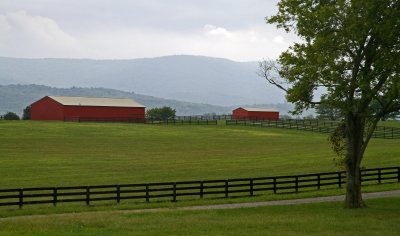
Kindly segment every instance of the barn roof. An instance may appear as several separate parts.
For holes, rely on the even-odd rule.
[[[50,96],[48,97],[58,102],[63,105],[72,106],[95,106],[116,107],[146,107],[141,104],[131,99],[123,98],[105,98],[83,97],[76,97],[56,96]]]
[[[243,107],[241,107],[245,110],[253,112],[276,112],[278,111],[271,108],[255,108]]]

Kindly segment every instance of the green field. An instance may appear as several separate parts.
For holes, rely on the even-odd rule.
[[[307,204],[286,206],[274,206],[251,208],[215,210],[169,210],[157,212],[136,213],[110,212],[95,212],[80,214],[54,215],[29,218],[16,218],[0,219],[0,235],[142,235],[282,235],[398,235],[400,231],[400,198],[367,199],[368,208],[357,210],[343,209],[341,202]]]
[[[333,160],[334,155],[330,149],[326,134],[283,129],[237,126],[213,125],[209,126],[185,125],[154,125],[132,124],[44,122],[22,121],[0,121],[0,188],[110,184],[219,179],[312,173],[339,170]],[[246,209],[187,211],[174,210],[151,213],[119,213],[112,210],[155,208],[172,208],[180,206],[276,200],[344,194],[345,188],[287,194],[269,194],[248,198],[209,199],[172,202],[132,203],[127,202],[99,204],[88,207],[81,203],[60,204],[57,208],[50,205],[28,205],[21,209],[14,207],[4,207],[0,212],[0,235],[119,235],[123,234],[142,235],[311,235],[397,235],[399,230],[400,197],[367,201],[369,208],[355,211],[344,210],[341,203],[326,203],[252,208]],[[399,140],[373,139],[367,151],[363,165],[368,168],[400,165],[400,153]],[[399,189],[399,184],[385,184],[362,187],[365,192]],[[29,218],[12,218],[20,215],[50,214],[51,215]],[[82,212],[82,214],[54,215],[69,212]]]
[[[338,170],[333,161],[334,156],[328,143],[326,134],[271,128],[225,126],[155,125],[129,124],[89,123],[41,122],[25,121],[11,122],[1,121],[0,126],[0,188],[83,185],[154,182],[235,178],[244,177],[254,177],[334,171]],[[367,151],[363,165],[368,168],[390,166],[398,166],[400,162],[400,153],[399,140],[373,139]]]

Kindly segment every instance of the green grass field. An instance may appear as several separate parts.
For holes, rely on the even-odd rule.
[[[142,235],[282,235],[394,235],[398,235],[400,231],[400,198],[367,199],[368,208],[357,210],[343,209],[341,202],[323,203],[316,203],[286,206],[274,206],[251,208],[215,210],[175,210],[156,212],[132,213],[110,212],[94,212],[81,214],[57,215],[28,218],[16,218],[0,219],[0,235]]]
[[[272,128],[219,126],[178,126],[127,124],[92,123],[35,122],[31,121],[9,122],[1,121],[0,126],[0,188],[81,185],[131,183],[216,179],[223,178],[255,177],[322,172],[339,170],[333,160],[333,155],[325,134]],[[400,153],[399,140],[373,139],[363,162],[366,168],[389,166],[396,166],[400,164]]]
[[[0,149],[2,153],[0,160],[0,187],[53,186],[150,182],[190,180],[266,176],[286,174],[307,173],[338,170],[333,161],[333,155],[325,134],[276,129],[261,129],[257,127],[197,126],[161,126],[120,124],[71,123],[49,122],[0,122]],[[400,151],[397,140],[387,140],[377,139],[372,141],[366,155],[364,166],[371,167],[398,165],[400,161]]]
[[[23,121],[12,122],[0,121],[0,188],[83,185],[198,180],[269,176],[337,171],[329,145],[326,134],[283,129],[219,125],[215,126],[178,126],[130,124],[44,122]],[[355,211],[344,210],[341,203],[326,203],[225,210],[191,211],[169,211],[150,213],[121,214],[111,210],[120,210],[162,207],[169,208],[180,206],[276,200],[343,194],[345,189],[331,189],[293,194],[270,194],[248,198],[208,199],[186,201],[130,204],[123,202],[119,204],[101,204],[88,207],[81,203],[61,204],[55,208],[50,205],[28,205],[21,209],[14,207],[3,207],[0,212],[0,235],[154,235],[348,235],[396,235],[399,231],[400,198],[368,200],[369,208]],[[367,151],[363,165],[368,168],[400,165],[400,153],[399,140],[373,139]],[[363,187],[365,192],[399,189],[400,184],[384,184]],[[35,218],[13,218],[11,217],[36,214],[52,214]],[[82,212],[77,215],[54,215],[54,213]]]

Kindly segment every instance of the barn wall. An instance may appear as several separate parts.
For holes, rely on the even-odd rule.
[[[238,108],[232,111],[232,118],[235,119],[239,119],[258,120],[278,120],[279,118],[279,112],[271,111],[248,111],[242,108]]]
[[[232,114],[232,118],[235,119],[247,119],[248,115],[248,111],[242,108],[238,108],[234,110],[233,110]]]
[[[59,103],[48,97],[44,97],[31,105],[31,119],[34,120],[64,120],[64,117],[63,106]]]
[[[128,118],[143,119],[145,118],[145,108],[120,107],[112,107],[90,106],[64,106],[64,115],[66,120],[77,120],[78,118],[83,120],[85,119],[94,121],[99,120],[99,121],[104,120],[111,119],[128,120]]]
[[[279,120],[279,112],[272,112],[274,111],[266,112],[256,112],[250,111],[252,112],[248,112],[248,115],[250,119],[256,119],[263,120],[261,119],[274,120]]]

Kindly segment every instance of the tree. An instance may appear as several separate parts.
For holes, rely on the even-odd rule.
[[[22,119],[25,120],[30,120],[31,118],[31,107],[30,105],[28,106],[23,110],[23,114]]]
[[[315,110],[316,110],[318,120],[319,119],[338,120],[342,118],[341,112],[339,109],[331,107],[327,104],[326,103],[322,103],[318,105],[317,105]]]
[[[273,24],[287,32],[294,32],[301,38],[301,42],[296,43],[280,55],[278,63],[267,61],[260,62],[260,73],[270,82],[286,92],[287,100],[295,104],[295,112],[299,112],[322,103],[340,111],[343,116],[343,123],[331,137],[332,145],[337,154],[343,153],[346,172],[346,196],[345,205],[349,208],[360,208],[366,205],[362,202],[360,167],[365,151],[378,122],[381,118],[400,110],[400,0],[282,0],[278,5],[278,14],[266,18],[266,23]],[[325,90],[320,98],[316,98],[315,93],[320,87]],[[280,77],[274,76],[273,70],[278,70]],[[378,107],[372,107],[375,102]]]
[[[19,116],[15,113],[13,112],[7,112],[3,117],[4,120],[20,120]]]
[[[164,106],[165,107],[157,108],[153,108],[146,111],[146,116],[153,119],[160,120],[172,119],[175,118],[176,110],[175,110],[170,107]]]

